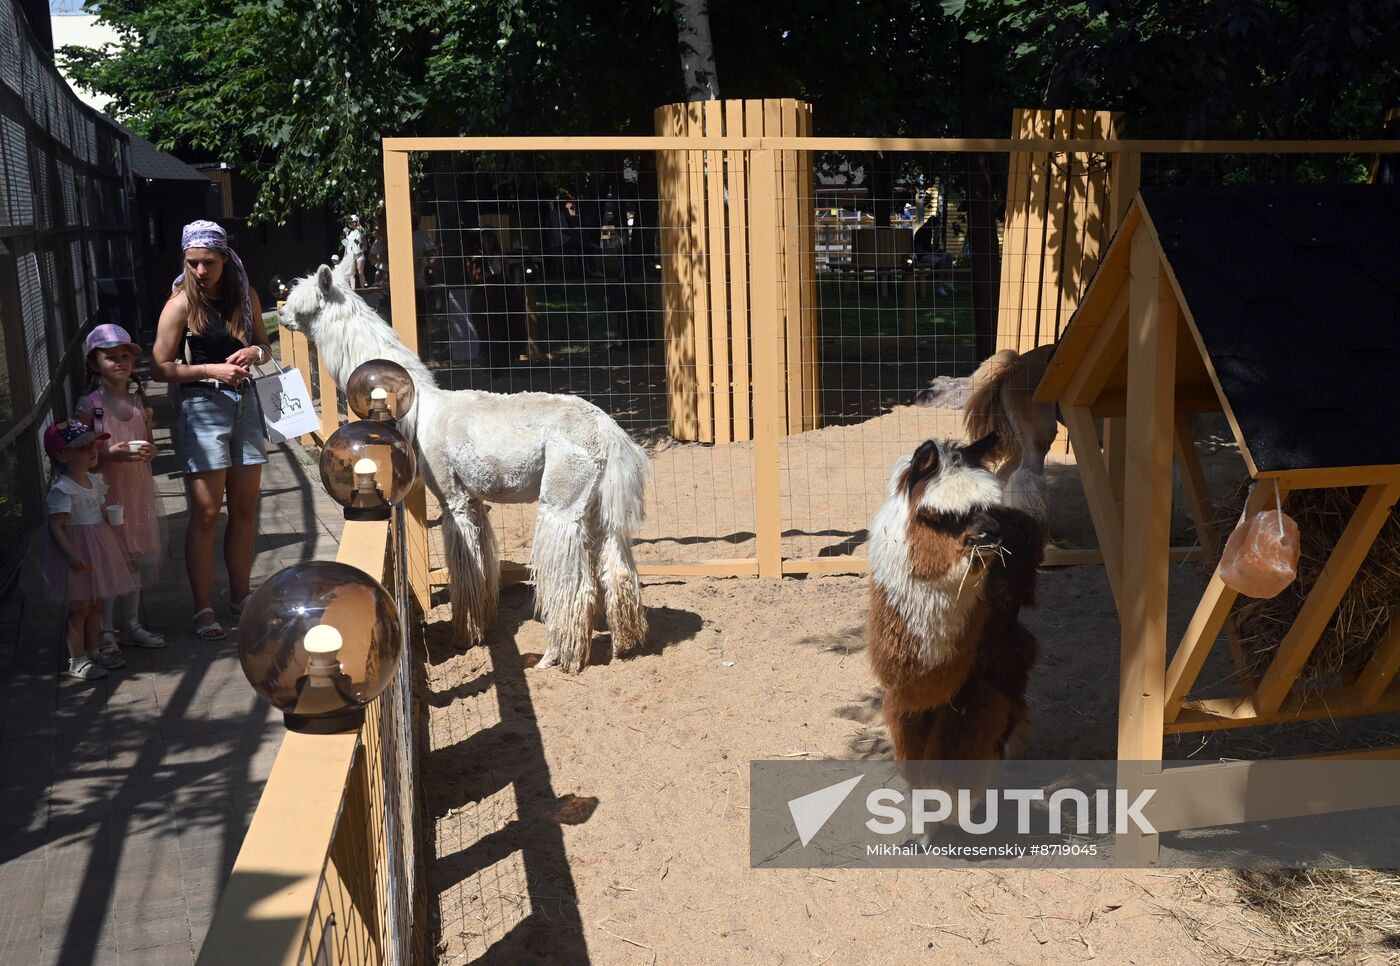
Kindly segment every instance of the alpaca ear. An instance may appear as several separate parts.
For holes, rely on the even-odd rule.
[[[318,269],[316,274],[319,291],[323,296],[328,295],[332,287],[333,281],[333,276],[332,269],[323,263]]]
[[[911,459],[904,478],[904,486],[907,493],[911,495],[918,484],[936,475],[939,471],[940,459],[938,447],[934,440],[928,440],[918,447]]]
[[[991,432],[960,450],[965,462],[970,465],[982,466],[983,462],[992,452],[996,450],[1000,443],[999,435],[995,432]]]

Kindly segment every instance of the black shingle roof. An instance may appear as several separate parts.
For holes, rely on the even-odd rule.
[[[153,143],[141,137],[123,126],[119,125],[129,135],[130,141],[131,162],[133,173],[138,177],[151,180],[208,182],[208,179],[200,172],[171,154],[160,149]]]
[[[1363,185],[1184,189],[1144,188],[1141,196],[1258,471],[1400,463],[1400,188]]]

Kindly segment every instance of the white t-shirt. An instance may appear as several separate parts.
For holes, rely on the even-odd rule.
[[[102,502],[109,488],[99,473],[89,473],[90,487],[85,489],[67,475],[61,475],[50,488],[47,499],[47,513],[51,515],[61,513],[69,513],[68,524],[79,526],[103,523]]]
[[[344,237],[344,249],[346,259],[352,260],[358,257],[363,251],[362,244],[362,236],[361,229],[357,228],[353,228],[348,231]]]

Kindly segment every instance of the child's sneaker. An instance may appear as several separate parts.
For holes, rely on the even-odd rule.
[[[85,655],[81,657],[71,658],[65,671],[66,676],[87,681],[102,679],[108,677],[108,671],[89,656]]]
[[[165,648],[167,643],[163,636],[157,633],[150,631],[139,625],[131,625],[126,629],[125,639],[128,644],[142,648],[153,649]]]
[[[90,655],[105,669],[116,669],[124,666],[126,661],[114,638],[105,638],[99,648]]]

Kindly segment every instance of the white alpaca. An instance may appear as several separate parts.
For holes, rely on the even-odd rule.
[[[539,665],[577,672],[588,663],[593,628],[601,596],[616,655],[632,652],[644,641],[646,623],[631,545],[643,517],[643,494],[650,468],[646,455],[605,412],[579,397],[534,392],[505,395],[479,391],[439,389],[429,370],[349,285],[344,269],[334,272],[325,265],[293,287],[282,310],[282,325],[310,335],[328,372],[342,389],[356,366],[373,359],[393,360],[411,373],[417,400],[398,425],[417,445],[426,483],[442,504],[455,632],[468,647],[481,642],[495,615],[499,586],[499,558],[485,503],[540,503],[531,558],[537,613],[548,629],[548,645]]]

